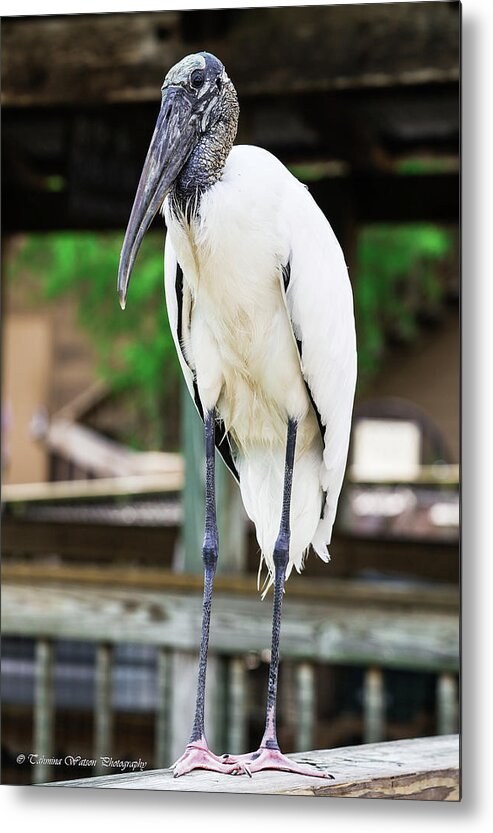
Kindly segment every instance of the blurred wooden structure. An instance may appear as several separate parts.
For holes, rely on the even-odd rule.
[[[148,568],[169,569],[175,566],[190,573],[193,565],[178,558],[180,549],[179,532],[185,508],[180,499],[183,477],[182,464],[171,455],[172,465],[168,472],[120,478],[100,478],[41,484],[19,484],[4,486],[3,493],[2,542],[4,559],[42,566],[55,552],[61,566],[70,563],[96,566],[112,563],[115,568],[132,565]],[[430,522],[420,523],[421,531],[413,536],[382,524],[372,529],[357,531],[351,513],[352,494],[356,490],[395,492],[409,494],[423,492],[425,497],[423,511],[428,517],[430,504],[456,500],[458,485],[458,466],[421,467],[415,481],[362,484],[348,478],[346,498],[342,498],[338,525],[334,533],[333,553],[329,577],[326,566],[313,556],[308,558],[304,570],[304,576],[325,578],[353,578],[371,569],[396,580],[417,578],[430,581],[459,582],[459,571],[457,527],[445,527],[430,537]],[[244,569],[255,576],[258,568],[258,547],[252,525],[248,522]],[[221,549],[222,566],[229,572],[237,572],[237,540],[225,537]],[[195,566],[200,574],[200,518],[194,525]],[[198,450],[195,465],[199,468],[201,458]],[[201,504],[195,511],[204,511]],[[196,475],[199,485],[201,472]]]
[[[131,477],[163,477],[163,484],[174,483],[177,490],[183,486],[184,470],[181,454],[156,451],[140,452],[108,439],[86,427],[68,419],[59,416],[50,421],[41,439],[51,453],[71,462],[74,470],[84,472],[86,478],[96,477],[125,479]]]
[[[400,3],[390,11],[385,5],[182,11],[12,19],[3,20],[2,78],[4,181],[3,231],[66,228],[119,228],[125,225],[159,103],[159,90],[166,70],[185,54],[205,48],[221,57],[239,92],[242,110],[239,141],[265,146],[286,161],[335,160],[326,177],[313,184],[313,194],[331,219],[351,261],[351,234],[355,223],[416,220],[457,221],[459,200],[457,159],[459,122],[458,104],[460,3],[427,2],[422,4]],[[421,176],[399,176],[397,162],[415,154],[452,159],[452,165]]]
[[[367,5],[249,9],[230,9],[12,18],[2,20],[3,235],[34,231],[122,230],[126,224],[159,105],[159,91],[166,69],[186,54],[206,47],[222,59],[237,87],[241,103],[239,142],[257,144],[272,151],[308,184],[341,241],[353,278],[357,230],[363,223],[427,221],[457,225],[459,216],[459,89],[460,3],[434,1],[419,4]],[[429,343],[421,345],[418,360],[394,348],[393,370],[377,381],[380,395],[403,395],[411,382],[410,395],[446,424],[456,458],[458,449],[456,414],[458,385],[448,358],[458,347],[457,311],[454,305],[447,338],[438,339],[438,372],[428,372]],[[80,343],[60,334],[71,318],[67,307],[53,334],[58,363],[48,406],[53,414],[73,396],[75,381],[87,383],[94,364],[82,361]],[[122,420],[117,420],[105,419],[104,430]],[[162,233],[162,223],[158,219],[153,226]]]
[[[176,683],[175,673],[183,684],[181,661],[196,656],[200,632],[201,598],[200,578],[154,571],[47,567],[33,570],[29,565],[14,564],[3,567],[2,631],[4,636],[29,637],[36,641],[36,690],[34,706],[34,753],[47,758],[53,755],[54,697],[54,642],[62,639],[89,642],[97,644],[94,710],[98,728],[93,757],[113,754],[112,717],[112,651],[118,643],[153,645],[157,650],[159,693],[155,717],[154,766],[168,765],[186,741],[194,703]],[[457,588],[390,587],[353,582],[310,583],[306,580],[290,584],[284,612],[282,656],[294,669],[297,721],[295,749],[312,747],[316,720],[315,668],[320,664],[361,666],[364,670],[364,737],[369,742],[385,738],[385,696],[384,669],[424,670],[436,675],[436,730],[447,734],[457,730],[458,601]],[[218,576],[211,630],[211,666],[208,699],[212,744],[232,752],[244,751],[248,705],[245,657],[253,652],[264,653],[270,637],[271,615],[269,602],[261,604],[253,578]],[[50,778],[50,765],[33,767],[32,775],[40,782]],[[179,704],[173,708],[174,697],[179,693]]]
[[[151,772],[128,772],[118,775],[52,783],[47,786],[131,789],[146,789],[172,791],[222,792],[244,794],[308,795],[322,797],[381,798],[416,800],[460,801],[459,742],[457,735],[437,738],[425,738],[303,753],[291,757],[334,773],[334,780],[276,772],[257,773],[252,778],[224,776],[199,771],[175,780],[170,770]]]
[[[157,655],[152,765],[163,766],[179,754],[188,734],[193,704],[202,592],[202,573],[171,573],[183,510],[176,498],[182,483],[182,469],[159,475],[12,486],[4,488],[3,632],[6,638],[35,640],[34,750],[48,759],[55,743],[56,714],[54,690],[56,646],[65,640],[95,645],[94,676],[94,742],[90,754],[95,760],[114,751],[116,715],[111,685],[117,674],[116,649],[128,645],[152,646]],[[317,680],[321,667],[331,675],[338,666],[362,669],[362,737],[368,742],[388,737],[386,676],[392,669],[424,674],[435,680],[434,727],[438,733],[456,732],[458,721],[458,587],[443,580],[457,576],[456,538],[424,542],[339,534],[334,543],[336,558],[328,576],[326,566],[311,558],[304,576],[290,578],[283,627],[283,671],[292,710],[301,717],[293,723],[295,748],[310,748],[320,732],[317,712],[325,697]],[[271,622],[270,601],[260,602],[255,576],[258,552],[250,529],[248,573],[216,576],[208,700],[210,736],[219,748],[244,751],[253,695],[246,671],[253,657],[267,657]],[[416,487],[456,489],[457,466],[444,466],[446,474],[424,465],[416,476]],[[361,579],[365,568],[380,569],[386,564],[394,579]],[[29,774],[40,781],[53,776],[49,766],[34,766]],[[442,580],[438,583],[420,580],[418,576]]]

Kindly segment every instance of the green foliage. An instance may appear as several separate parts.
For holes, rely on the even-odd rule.
[[[142,417],[151,428],[137,437],[125,439],[142,442],[142,435],[148,439],[146,443],[160,448],[164,429],[161,411],[169,385],[177,378],[178,369],[176,355],[165,309],[163,282],[163,235],[150,233],[145,238],[137,260],[129,290],[128,303],[125,312],[121,311],[116,290],[116,282],[122,237],[119,233],[61,233],[28,236],[9,265],[8,274],[13,281],[28,281],[36,297],[49,300],[68,295],[76,299],[80,323],[90,336],[98,358],[100,374],[115,392],[134,392]]]
[[[338,160],[330,160],[328,161],[321,161],[307,162],[299,164],[291,164],[287,167],[293,175],[302,182],[306,184],[318,181],[325,178],[339,175],[347,169],[347,164]]]
[[[396,163],[396,171],[399,175],[410,176],[416,176],[434,174],[441,174],[453,171],[457,172],[457,162],[455,158],[451,157],[416,157],[404,158]]]
[[[355,302],[357,322],[360,384],[365,384],[379,369],[383,360],[386,340],[389,335],[404,340],[412,340],[417,334],[419,314],[423,309],[433,307],[440,303],[443,291],[436,264],[446,257],[452,246],[450,232],[437,226],[428,224],[407,225],[377,225],[364,227],[359,234],[358,242]]]

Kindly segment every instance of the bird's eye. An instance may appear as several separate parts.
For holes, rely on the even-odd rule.
[[[222,80],[219,76],[216,80],[216,86],[219,91],[222,89]]]
[[[203,70],[197,69],[192,72],[190,78],[191,86],[198,90],[203,84],[205,79],[205,75]]]

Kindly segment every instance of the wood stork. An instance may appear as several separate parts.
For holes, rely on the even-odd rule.
[[[200,768],[234,774],[273,769],[330,777],[327,773],[296,763],[281,754],[276,735],[276,708],[281,612],[284,583],[294,566],[299,572],[310,544],[322,560],[329,561],[328,548],[346,463],[356,376],[356,350],[352,293],[343,253],[327,220],[307,190],[271,153],[254,146],[234,146],[239,114],[237,93],[221,62],[208,52],[186,56],[168,72],[162,87],[162,103],[134,201],[122,249],[118,277],[120,304],[125,308],[129,280],[141,241],[157,211],[162,210],[167,228],[165,252],[165,291],[169,318],[183,375],[204,423],[206,459],[203,614],[195,718],[189,743],[174,767],[175,776]],[[205,682],[213,581],[218,555],[214,476],[215,446],[238,482],[246,511],[254,523],[269,583],[274,585],[272,640],[265,730],[259,749],[250,755],[217,757],[209,750],[204,731]]]

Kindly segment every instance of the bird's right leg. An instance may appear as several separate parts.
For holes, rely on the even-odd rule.
[[[226,763],[209,750],[205,735],[204,726],[205,687],[213,584],[218,558],[218,534],[216,516],[215,493],[215,410],[210,410],[204,416],[206,460],[205,528],[202,553],[204,568],[204,585],[202,623],[195,714],[191,736],[184,753],[172,766],[175,778],[196,769],[205,769],[227,774],[236,774],[244,771],[244,766],[236,763]]]
[[[297,422],[291,418],[288,423],[282,507],[279,533],[274,549],[273,558],[275,570],[274,577],[274,592],[272,626],[271,659],[269,672],[265,731],[259,749],[253,753],[238,756],[224,755],[223,760],[229,764],[234,762],[244,765],[248,774],[265,770],[278,770],[312,777],[333,778],[332,775],[313,766],[305,765],[285,756],[280,750],[277,738],[277,695],[279,660],[279,651],[282,607],[286,570],[288,563],[291,532],[290,520],[291,498],[297,430]]]

